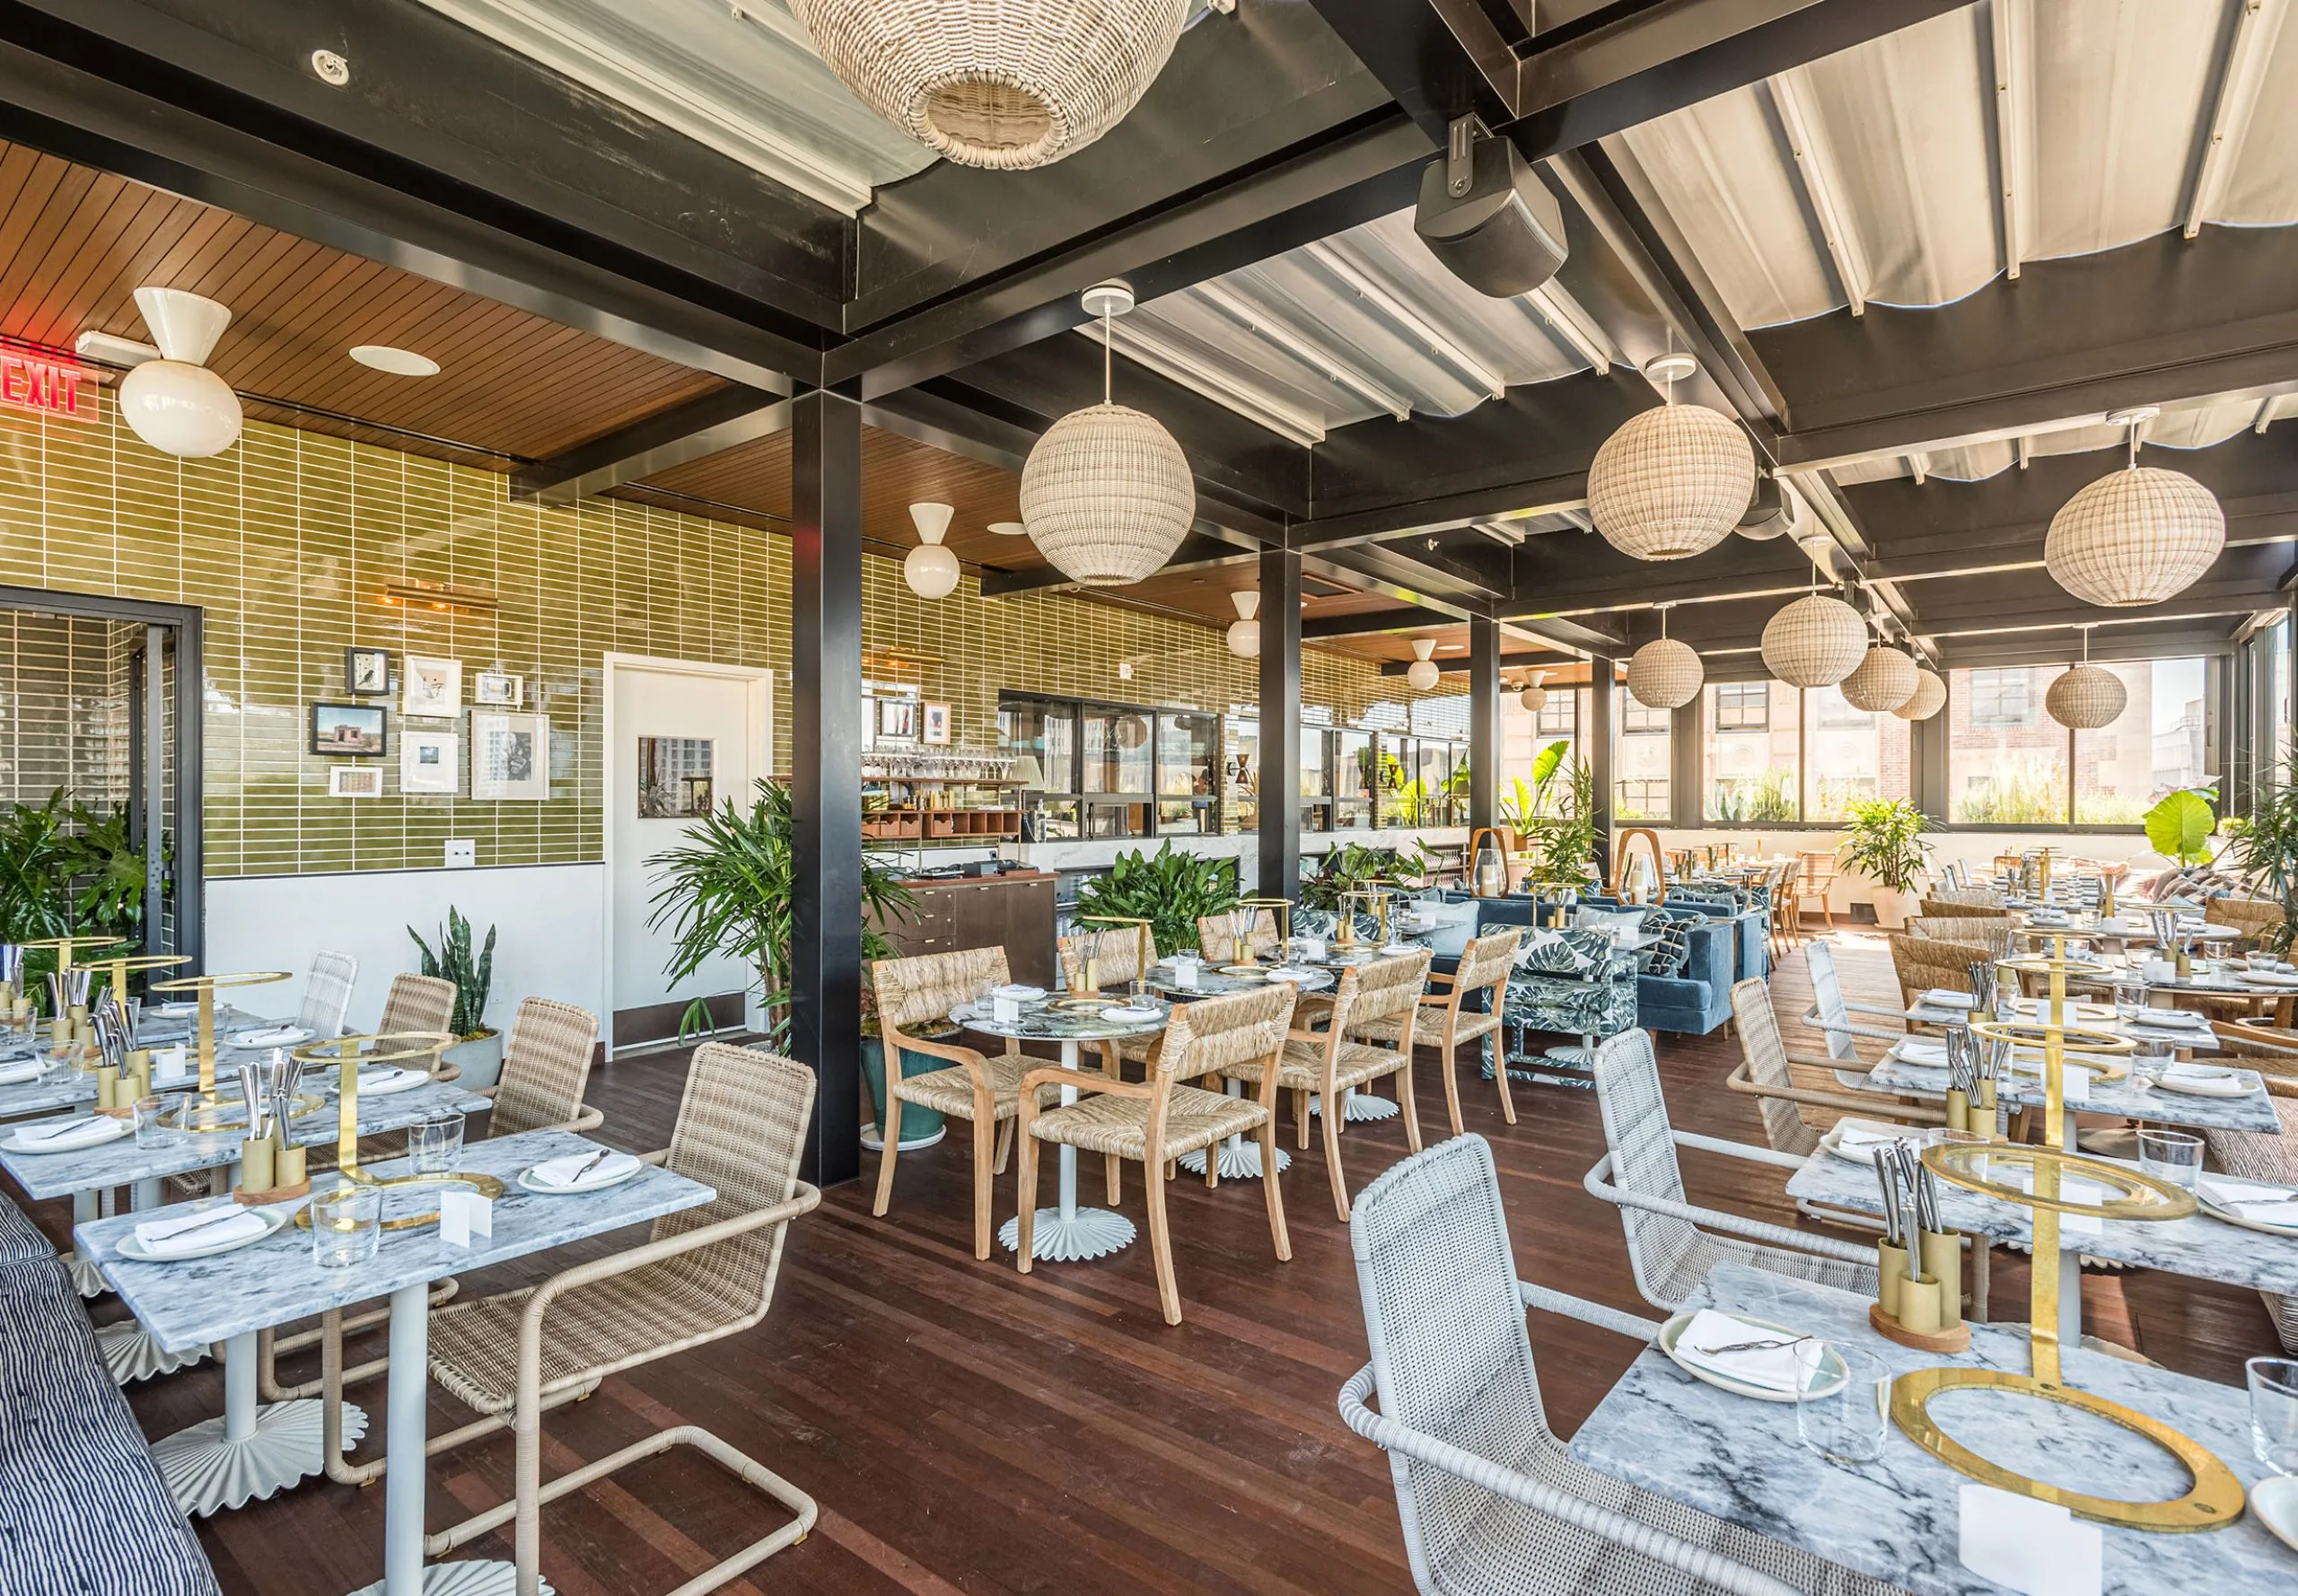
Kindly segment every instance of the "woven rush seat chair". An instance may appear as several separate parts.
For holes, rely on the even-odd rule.
[[[330,1039],[345,1035],[346,1019],[359,968],[355,955],[338,951],[321,951],[315,956],[295,1024],[311,1031],[316,1039]]]
[[[914,1102],[971,1124],[974,1168],[975,1251],[978,1260],[990,1258],[993,1175],[1003,1171],[1006,1156],[1000,1132],[1018,1115],[1022,1078],[1037,1064],[1009,1040],[1004,1054],[989,1055],[950,1043],[923,1040],[909,1033],[913,1026],[946,1018],[952,1007],[972,1000],[985,985],[1003,985],[1010,979],[1005,952],[1002,946],[874,961],[871,969],[885,1056],[898,1060],[904,1050],[948,1060],[951,1066],[909,1076],[898,1066],[885,1071],[888,1122],[899,1124],[899,1103]],[[885,1137],[873,1214],[884,1216],[891,1197],[899,1136]]]
[[[1170,1325],[1182,1322],[1165,1199],[1164,1167],[1183,1153],[1208,1150],[1232,1135],[1254,1136],[1260,1145],[1264,1196],[1276,1257],[1289,1262],[1291,1250],[1283,1211],[1275,1133],[1279,1073],[1272,1067],[1286,1044],[1297,994],[1290,983],[1276,982],[1265,988],[1177,1005],[1146,1083],[1087,1078],[1077,1103],[1039,1109],[1031,1088],[1079,1084],[1077,1074],[1059,1067],[1034,1069],[1025,1077],[1017,1134],[1020,1149],[1018,1269],[1031,1273],[1039,1142],[1056,1144],[1143,1163],[1152,1255],[1163,1316]],[[1230,1074],[1248,1060],[1259,1065],[1260,1091],[1253,1097],[1233,1097],[1188,1083]],[[1217,1161],[1207,1152],[1207,1182],[1217,1180]]]
[[[1803,1158],[1675,1129],[1670,1122],[1649,1034],[1637,1029],[1606,1039],[1594,1050],[1593,1069],[1609,1151],[1584,1177],[1585,1190],[1618,1208],[1638,1290],[1652,1304],[1674,1311],[1715,1266],[1729,1261],[1870,1296],[1878,1289],[1873,1250],[1693,1205],[1688,1201],[1676,1153],[1680,1145],[1792,1171],[1802,1167]]]
[[[1061,978],[1065,986],[1074,990],[1086,984],[1089,973],[1093,989],[1128,985],[1146,975],[1142,963],[1141,940],[1135,926],[1121,926],[1069,934],[1057,939]],[[1098,1043],[1108,1073],[1117,1074],[1117,1060],[1146,1066],[1162,1043],[1162,1033]]]
[[[1802,921],[1807,905],[1816,904],[1829,932],[1834,930],[1829,895],[1838,871],[1835,855],[1825,853],[1804,853],[1798,855],[1799,872],[1790,892],[1789,915],[1800,938]]]
[[[1518,1279],[1492,1153],[1481,1136],[1454,1138],[1400,1163],[1367,1186],[1349,1227],[1372,1360],[1342,1387],[1338,1410],[1353,1431],[1387,1451],[1415,1589],[1430,1596],[1894,1596],[1896,1589],[1576,1463],[1546,1416],[1525,1308],[1531,1307],[1649,1344],[1661,1325]]]
[[[586,1133],[603,1123],[603,1112],[583,1101],[599,1030],[598,1018],[576,1005],[531,996],[521,1003],[507,1039],[499,1082],[473,1094],[491,1100],[489,1136],[501,1136],[548,1128]]]
[[[426,1556],[437,1557],[514,1520],[519,1592],[538,1591],[541,1506],[673,1446],[691,1446],[792,1512],[793,1519],[677,1587],[680,1596],[711,1591],[805,1536],[818,1515],[813,1498],[714,1434],[690,1423],[665,1429],[544,1483],[540,1478],[542,1409],[591,1391],[611,1374],[727,1337],[760,1323],[770,1305],[789,1221],[817,1207],[820,1193],[796,1174],[815,1098],[812,1071],[785,1057],[724,1043],[704,1043],[695,1053],[669,1149],[648,1159],[714,1188],[711,1203],[655,1220],[646,1242],[562,1272],[538,1286],[454,1303],[431,1316],[428,1356],[436,1384],[486,1417],[442,1440],[455,1443],[507,1427],[516,1435],[514,1499],[426,1539]]]
[[[452,1038],[452,1022],[460,991],[453,981],[403,971],[392,978],[376,1034],[434,1033]],[[442,1065],[434,1054],[431,1068],[434,1077],[446,1082],[460,1078],[460,1071],[458,1065]]]
[[[1887,938],[1895,974],[1904,1003],[1911,1007],[1923,993],[1934,987],[1965,993],[1971,991],[1970,965],[1989,963],[1993,956],[1986,946],[1907,934],[1893,934]]]
[[[2281,904],[2265,900],[2228,897],[2205,899],[2205,924],[2223,925],[2242,933],[2235,949],[2241,951],[2256,951],[2284,922],[2285,916]]]
[[[1425,948],[1413,954],[1390,957],[1344,969],[1332,996],[1330,1030],[1320,1032],[1293,1030],[1276,1063],[1279,1087],[1293,1092],[1300,1147],[1308,1146],[1307,1095],[1318,1094],[1329,1178],[1338,1216],[1346,1222],[1350,1208],[1339,1152],[1341,1093],[1394,1075],[1408,1144],[1415,1152],[1421,1147],[1410,1071],[1413,1029],[1434,954]],[[1395,1046],[1352,1040],[1352,1030],[1389,1018],[1402,1022]],[[1267,1061],[1245,1060],[1224,1068],[1221,1074],[1253,1086],[1263,1083]]]
[[[1443,1073],[1450,1124],[1454,1136],[1463,1132],[1457,1069],[1457,1047],[1464,1042],[1479,1042],[1478,1060],[1491,1065],[1504,1121],[1516,1123],[1506,1073],[1497,1054],[1505,992],[1522,934],[1522,928],[1512,927],[1469,941],[1453,973],[1433,972],[1428,982],[1449,987],[1444,993],[1423,993],[1416,1035],[1421,1042],[1433,1042],[1443,1061]],[[1375,1020],[1358,1020],[1349,1027],[1352,1038],[1390,1047],[1401,1047],[1405,1019],[1399,1016]],[[1480,1008],[1468,1006],[1478,993],[1488,994]],[[1432,1039],[1426,1028],[1441,1018],[1441,1026]]]

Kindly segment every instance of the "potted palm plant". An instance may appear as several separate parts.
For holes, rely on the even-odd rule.
[[[1877,798],[1855,801],[1846,807],[1846,822],[1838,860],[1844,869],[1874,884],[1873,904],[1879,925],[1887,927],[1903,926],[1921,878],[1927,873],[1931,845],[1922,840],[1922,833],[1933,828],[1933,822],[1907,800]]]
[[[448,1028],[459,1040],[441,1052],[441,1062],[460,1067],[463,1087],[474,1091],[496,1084],[500,1076],[503,1046],[501,1034],[485,1022],[484,1014],[489,995],[497,927],[491,926],[475,955],[471,923],[451,905],[434,950],[411,925],[407,930],[419,950],[421,975],[452,981],[458,993]]]
[[[2249,816],[2228,818],[2223,828],[2228,837],[2227,862],[2249,876],[2252,891],[2282,904],[2285,921],[2264,933],[2264,945],[2270,951],[2287,958],[2298,921],[2298,772],[2287,767],[2261,782]]]

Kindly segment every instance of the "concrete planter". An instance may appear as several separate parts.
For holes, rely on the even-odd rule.
[[[444,1048],[441,1056],[442,1063],[457,1065],[462,1071],[458,1084],[470,1092],[495,1085],[499,1079],[503,1057],[503,1037],[499,1031],[488,1030],[479,1035]]]

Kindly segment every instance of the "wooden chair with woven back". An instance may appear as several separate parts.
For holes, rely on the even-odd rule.
[[[2006,957],[2024,945],[2007,916],[1976,915],[1958,912],[1911,916],[1906,924],[1906,934],[1912,937],[1982,947],[1995,959]]]
[[[912,1029],[946,1019],[952,1007],[973,1000],[986,986],[1004,984],[1010,978],[1004,949],[994,947],[873,961],[871,973],[879,1009],[881,1045],[890,1062],[908,1052],[944,1059],[949,1065],[910,1076],[895,1062],[885,1070],[888,1122],[899,1124],[899,1103],[915,1102],[972,1125],[975,1249],[978,1260],[990,1257],[994,1174],[1003,1171],[1005,1154],[1001,1134],[1018,1115],[1022,1078],[1037,1061],[1023,1055],[1012,1040],[1002,1054],[989,1055],[949,1042],[925,1040]],[[899,1137],[886,1136],[873,1212],[884,1216],[890,1201]]]
[[[1789,915],[1800,935],[1802,919],[1808,906],[1816,905],[1829,931],[1835,930],[1829,896],[1838,871],[1834,854],[1810,852],[1798,855],[1799,871],[1789,893]]]
[[[2266,900],[2227,897],[2207,899],[2205,906],[2205,923],[2233,928],[2241,934],[2240,942],[2228,951],[2256,951],[2285,918],[2281,904]]]
[[[1901,934],[1887,938],[1903,1001],[1911,1006],[1924,991],[1935,987],[1964,992],[1970,991],[1969,965],[1989,962],[1993,956],[1986,946]]]
[[[455,982],[404,971],[393,977],[376,1032],[386,1036],[432,1032],[451,1039],[441,1048],[452,1045],[452,1018],[460,993]],[[460,1065],[441,1063],[434,1053],[431,1070],[436,1079],[449,1082],[460,1077]]]
[[[1144,976],[1138,928],[1127,925],[1076,933],[1057,938],[1057,954],[1063,985],[1072,990],[1099,990],[1127,985]],[[1118,1074],[1119,1061],[1145,1066],[1153,1057],[1162,1038],[1160,1034],[1098,1043],[1108,1074]]]
[[[1506,987],[1522,934],[1522,927],[1510,927],[1470,940],[1460,955],[1455,973],[1433,972],[1427,981],[1446,990],[1422,994],[1416,1035],[1421,1042],[1436,1047],[1441,1057],[1450,1126],[1454,1136],[1464,1132],[1457,1072],[1457,1047],[1467,1042],[1480,1043],[1476,1058],[1482,1061],[1485,1039],[1499,1037]],[[1399,1045],[1404,1021],[1401,1016],[1353,1022],[1349,1031],[1355,1039],[1392,1047]],[[1495,1041],[1494,1073],[1504,1122],[1516,1123],[1506,1073]],[[1490,994],[1483,1007],[1470,1007],[1479,992]]]
[[[2212,1164],[2237,1179],[2285,1188],[2298,1188],[2298,1031],[2281,1024],[2268,1025],[2255,1022],[2220,1022],[2215,1026],[2225,1052],[2212,1056],[2212,1061],[2259,1071],[2281,1126],[2280,1134],[2206,1128],[2203,1133]],[[2298,1356],[2298,1297],[2261,1291],[2261,1296],[2286,1353]]]
[[[1048,1143],[1142,1163],[1152,1251],[1163,1316],[1170,1325],[1182,1322],[1165,1198],[1167,1165],[1187,1153],[1204,1151],[1211,1171],[1215,1144],[1232,1136],[1253,1136],[1261,1148],[1265,1204],[1276,1257],[1289,1261],[1291,1250],[1282,1205],[1275,1132],[1279,1073],[1273,1067],[1286,1045],[1297,992],[1288,982],[1177,1006],[1146,1082],[1138,1083],[1087,1076],[1076,1104],[1039,1107],[1036,1092],[1080,1083],[1075,1073],[1040,1066],[1024,1077],[1019,1121],[1019,1226],[1017,1267],[1031,1273],[1039,1143]],[[1233,1097],[1191,1083],[1235,1074],[1245,1065],[1256,1065],[1261,1087],[1254,1095]]]
[[[1331,1026],[1325,1031],[1292,1030],[1277,1063],[1280,1087],[1293,1092],[1300,1146],[1308,1144],[1307,1094],[1319,1094],[1328,1168],[1338,1216],[1346,1223],[1351,1211],[1339,1153],[1342,1093],[1393,1075],[1409,1146],[1417,1153],[1422,1144],[1414,1101],[1410,1065],[1414,1027],[1433,955],[1425,948],[1410,955],[1390,957],[1343,969],[1332,996]],[[1354,1039],[1353,1030],[1392,1017],[1400,1021],[1398,1043],[1391,1046]],[[1254,1086],[1262,1083],[1267,1067],[1264,1061],[1248,1061],[1224,1068],[1222,1074]]]

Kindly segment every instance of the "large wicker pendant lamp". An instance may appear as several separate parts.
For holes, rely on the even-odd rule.
[[[1859,667],[1841,683],[1840,690],[1847,706],[1864,714],[1895,711],[1910,699],[1916,690],[1919,669],[1909,654],[1880,642],[1868,649]]]
[[[867,107],[919,143],[956,163],[1014,171],[1047,165],[1090,144],[1120,121],[1145,92],[1169,58],[1188,14],[1186,0],[789,0],[824,60]]]
[[[2159,412],[2149,408],[2114,413],[2109,419],[2130,427],[2128,465],[2074,494],[2051,519],[2044,554],[2048,572],[2067,592],[2087,602],[2107,607],[2131,607],[2163,602],[2206,573],[2224,546],[2223,511],[2209,490],[2185,473],[2137,465],[2141,427]]]
[[[2088,662],[2089,626],[2083,627],[2083,659],[2052,682],[2046,694],[2046,711],[2057,723],[2074,730],[2098,730],[2114,723],[2127,709],[2128,693],[2125,683],[2113,673]]]
[[[1636,558],[1654,561],[1685,558],[1703,553],[1728,536],[1750,508],[1757,480],[1754,457],[1747,438],[1732,420],[1703,405],[1674,403],[1674,382],[1698,369],[1690,355],[1671,353],[1646,363],[1645,376],[1664,384],[1668,402],[1632,417],[1601,444],[1589,469],[1588,507],[1598,531],[1617,548]]]
[[[1767,624],[1761,637],[1761,657],[1776,680],[1798,688],[1820,688],[1843,682],[1864,662],[1868,636],[1865,622],[1857,610],[1841,600],[1817,592],[1819,549],[1830,541],[1825,534],[1816,533],[1800,541],[1812,561],[1812,592],[1776,611]]]
[[[1673,710],[1696,698],[1704,682],[1704,666],[1698,653],[1688,645],[1666,636],[1667,611],[1674,606],[1670,602],[1659,604],[1662,636],[1639,647],[1629,660],[1626,678],[1627,689],[1636,701],[1648,708]]]
[[[1162,424],[1142,412],[1111,403],[1110,320],[1134,307],[1133,293],[1127,285],[1110,281],[1085,291],[1084,309],[1103,320],[1105,401],[1059,418],[1034,445],[1024,465],[1020,504],[1026,531],[1046,559],[1072,581],[1085,586],[1120,586],[1141,582],[1165,564],[1194,521],[1194,481],[1184,453]]]
[[[1944,682],[1934,671],[1918,667],[1916,689],[1908,701],[1891,712],[1899,718],[1909,721],[1926,720],[1936,715],[1946,704],[1947,689]]]

